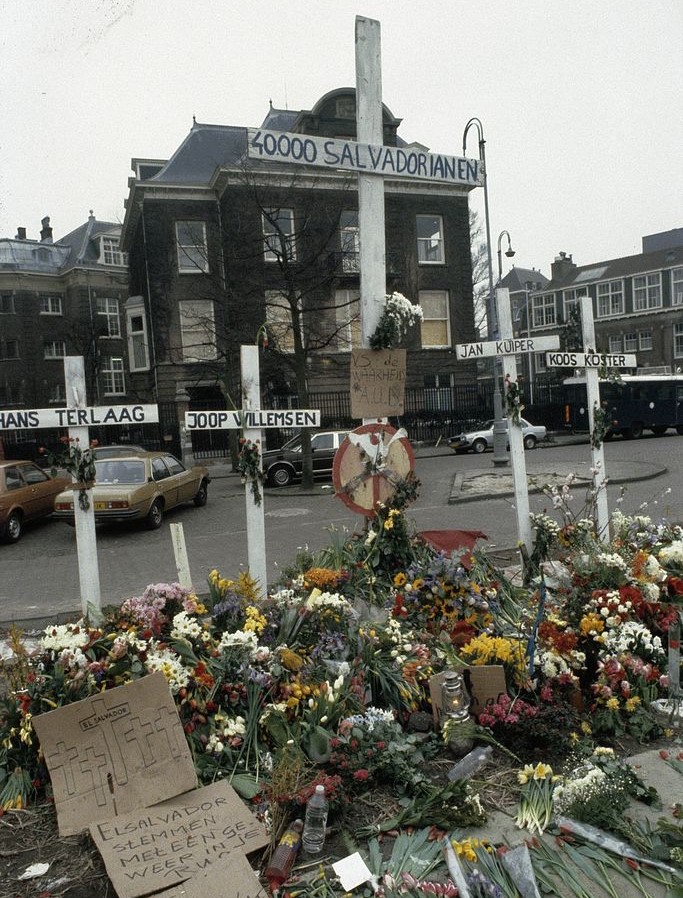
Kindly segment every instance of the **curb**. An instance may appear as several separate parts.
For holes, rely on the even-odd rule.
[[[490,474],[489,470],[482,470],[471,472],[466,476],[461,473],[455,475],[448,501],[448,505],[480,501],[488,496],[492,498],[506,498],[514,496],[514,488],[504,487],[498,490],[483,492],[474,491],[463,495],[463,486],[466,481]],[[608,477],[608,484],[618,484],[645,481],[667,474],[669,469],[665,466],[649,466],[650,470],[636,476],[617,473],[613,476]],[[574,473],[578,482],[585,484],[590,483],[590,478],[568,470],[561,475],[556,472],[556,476],[566,476],[570,473]],[[527,482],[528,494],[537,494],[543,492],[543,486]],[[527,472],[527,480],[540,476]],[[547,472],[539,472],[548,476]]]

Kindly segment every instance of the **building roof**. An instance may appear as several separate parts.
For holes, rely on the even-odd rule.
[[[97,221],[91,211],[88,221],[57,241],[14,238],[0,238],[0,270],[17,270],[48,274],[60,274],[77,267],[87,267],[100,266],[104,269],[111,270],[112,266],[101,264],[100,259],[100,247],[97,238],[109,234],[116,240],[120,237],[121,225],[114,222]]]
[[[549,279],[539,271],[535,269],[528,269],[513,266],[512,270],[501,280],[501,286],[508,289],[510,293],[531,290],[537,290],[542,289],[549,283]],[[533,285],[529,288],[527,284]]]
[[[157,174],[145,181],[145,183],[156,183],[192,185],[208,185],[217,169],[222,166],[237,164],[245,155],[247,144],[247,129],[243,127],[206,124],[194,122],[189,133],[169,160]]]
[[[552,290],[565,289],[599,281],[612,280],[627,276],[674,267],[683,266],[683,245],[676,247],[598,262],[587,265],[574,267],[561,276],[552,278],[546,285],[544,289]]]

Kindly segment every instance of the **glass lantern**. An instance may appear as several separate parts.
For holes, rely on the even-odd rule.
[[[441,689],[442,717],[442,726],[447,734],[449,750],[456,756],[463,756],[474,747],[474,730],[469,713],[471,698],[462,674],[456,671],[449,671],[444,678]]]

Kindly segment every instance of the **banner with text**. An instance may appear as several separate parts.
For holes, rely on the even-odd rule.
[[[84,427],[100,425],[159,423],[158,405],[107,406],[82,408],[54,408],[32,409],[0,410],[0,430],[33,429],[75,427]]]

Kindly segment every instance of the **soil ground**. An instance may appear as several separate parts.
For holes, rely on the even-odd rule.
[[[36,807],[7,812],[0,819],[0,895],[4,898],[116,898],[116,893],[108,877],[102,860],[88,833],[73,837],[59,838],[53,804],[45,803]],[[494,752],[493,759],[479,775],[477,788],[487,810],[505,811],[514,817],[517,802],[516,781],[516,766],[504,755]],[[395,814],[399,807],[395,799],[387,789],[376,789],[354,801],[352,815],[345,820],[348,831],[352,832],[358,827],[377,823]],[[333,828],[326,843],[324,860],[330,862],[345,856],[356,850],[339,828]],[[430,762],[429,774],[436,781],[446,782],[446,774],[455,761],[449,756]],[[680,740],[668,737],[647,745],[648,749],[680,750]],[[624,756],[635,755],[643,750],[643,746],[628,740],[614,746]],[[47,871],[38,877],[21,879],[31,864],[49,864]],[[260,857],[255,855],[250,858],[253,868],[258,869]],[[391,837],[385,837],[385,847],[388,852],[392,843]],[[661,796],[665,804],[672,796]],[[484,788],[478,784],[483,781],[488,782]]]

